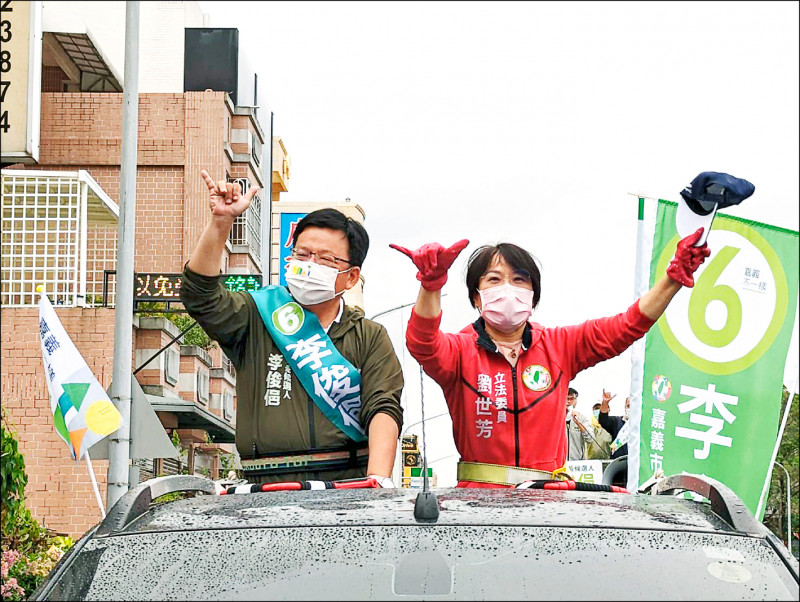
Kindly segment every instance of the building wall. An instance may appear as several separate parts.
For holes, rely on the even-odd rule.
[[[140,94],[134,271],[181,272],[209,219],[208,192],[199,171],[206,168],[217,180],[228,175],[258,181],[248,166],[231,162],[231,156],[223,150],[232,112],[223,92],[208,91],[173,94]],[[18,432],[28,474],[27,503],[36,518],[55,530],[78,537],[101,518],[84,462],[76,465],[53,426],[38,336],[38,308],[2,308],[2,400],[5,413]],[[107,93],[54,93],[42,93],[42,126],[40,164],[36,168],[45,171],[87,170],[109,196],[119,204],[123,94]],[[109,387],[113,368],[114,309],[55,308],[71,338],[104,388]],[[99,489],[105,503],[108,461],[93,461]],[[233,263],[253,272],[256,267],[246,254],[233,254]],[[157,385],[164,372],[143,374],[140,383]],[[212,382],[215,395],[232,385]]]
[[[204,16],[197,2],[140,2],[139,31],[139,93],[164,92],[178,93],[183,92],[184,46],[183,27],[203,27],[205,22]],[[84,23],[122,84],[124,79],[125,23],[125,1],[72,1],[68,2],[47,0],[43,4],[44,25],[48,25],[48,15],[68,14]],[[56,25],[62,20],[54,18]]]
[[[39,340],[38,309],[5,308],[0,311],[0,360],[2,367],[2,411],[18,433],[20,450],[25,458],[28,481],[26,488],[26,504],[36,519],[49,528],[77,537],[101,519],[85,461],[77,463],[72,459],[66,444],[54,431]],[[58,317],[104,390],[110,386],[113,373],[114,311],[110,309],[57,308]],[[101,496],[106,506],[107,460],[96,460],[93,466]]]
[[[224,179],[226,172],[230,172],[230,163],[223,151],[223,138],[226,132],[229,114],[224,101],[224,92],[185,92],[185,152],[183,200],[184,220],[182,265],[187,261],[210,217],[208,202],[208,189],[200,174],[201,169],[206,169],[214,180]]]
[[[226,168],[224,155],[221,151],[227,111],[223,92],[192,92],[184,94],[140,94],[137,152],[136,230],[134,271],[181,271],[208,220],[207,191],[199,173],[202,168],[223,178]],[[86,169],[115,202],[119,202],[119,171],[122,143],[122,95],[117,93],[44,93],[42,97],[42,126],[40,168],[46,170]]]

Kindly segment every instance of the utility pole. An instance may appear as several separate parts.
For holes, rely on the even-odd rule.
[[[107,506],[109,511],[128,490],[130,479],[131,385],[132,331],[133,323],[133,264],[135,231],[138,131],[139,3],[129,0],[126,3],[124,76],[122,122],[122,140],[120,174],[120,206],[117,251],[113,377],[110,396],[121,415],[122,421],[120,428],[110,436],[107,497]]]

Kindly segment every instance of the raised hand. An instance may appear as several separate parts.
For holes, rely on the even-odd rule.
[[[417,278],[421,283],[422,287],[429,291],[436,291],[441,289],[447,281],[447,272],[457,257],[470,242],[466,239],[462,239],[446,249],[438,243],[428,243],[413,251],[391,243],[390,247],[401,252],[410,258],[418,269]]]
[[[689,288],[693,287],[695,283],[693,278],[693,274],[710,254],[710,250],[706,243],[697,247],[693,245],[701,238],[703,231],[702,226],[693,233],[679,241],[675,254],[666,271],[667,275],[672,279]]]
[[[616,395],[606,391],[603,389],[601,404],[600,411],[607,414],[609,411],[609,403]]]
[[[242,194],[240,185],[236,182],[227,182],[223,180],[215,182],[206,170],[201,170],[200,174],[208,188],[209,192],[209,204],[212,215],[217,216],[235,218],[242,214],[249,206],[253,197],[259,190],[259,186],[251,186],[247,193]]]

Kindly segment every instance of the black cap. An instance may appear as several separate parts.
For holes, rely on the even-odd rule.
[[[686,187],[680,193],[691,210],[699,215],[709,215],[713,210],[715,205],[719,209],[738,204],[753,194],[755,187],[748,181],[725,173],[713,172],[702,172]]]

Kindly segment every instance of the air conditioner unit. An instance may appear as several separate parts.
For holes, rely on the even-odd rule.
[[[223,418],[227,420],[231,420],[233,416],[234,409],[233,408],[233,394],[229,391],[224,391],[222,398],[222,402]]]
[[[207,405],[209,397],[209,374],[207,370],[199,370],[196,374],[196,383],[197,401],[204,405]]]
[[[164,378],[167,383],[173,385],[177,384],[179,376],[180,352],[171,346],[165,353],[166,356],[164,364]]]

